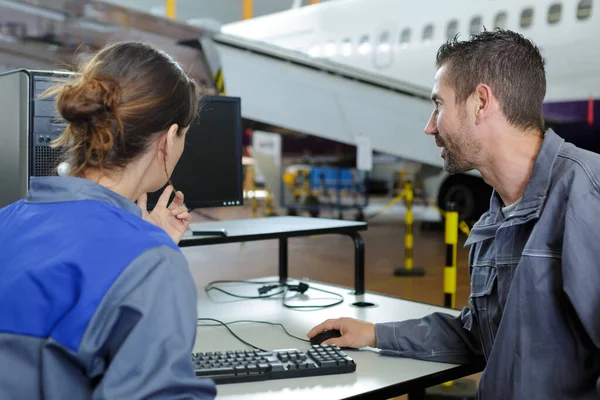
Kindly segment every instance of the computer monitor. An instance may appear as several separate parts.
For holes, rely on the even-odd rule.
[[[185,205],[191,210],[197,208],[239,206],[243,205],[242,141],[241,99],[237,97],[221,96],[204,96],[201,102],[200,111],[197,118],[193,121],[186,135],[184,151],[171,176],[171,180],[176,190],[183,192]],[[167,185],[157,191],[148,194],[148,209],[152,209]]]

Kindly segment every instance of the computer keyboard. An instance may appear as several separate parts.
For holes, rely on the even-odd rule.
[[[341,350],[337,345],[313,345],[310,350],[289,349],[268,351],[252,350],[217,352],[192,353],[197,378],[212,378],[216,384],[234,383],[314,376],[347,373],[353,372],[357,369],[354,360]]]

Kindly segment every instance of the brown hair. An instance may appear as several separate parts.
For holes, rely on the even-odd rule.
[[[542,105],[546,90],[546,81],[543,57],[535,44],[518,33],[498,28],[493,31],[484,31],[471,37],[469,41],[458,41],[456,36],[439,48],[436,59],[438,68],[448,63],[448,83],[456,90],[456,101],[461,105],[474,92],[478,84],[483,83],[489,85],[500,102],[504,114],[511,124],[522,129],[535,128],[543,132],[544,126]]]
[[[180,134],[182,129],[190,125],[197,115],[200,98],[200,88],[170,56],[148,44],[137,42],[121,42],[106,47],[81,66],[74,78],[59,83],[47,91],[42,96],[56,95],[56,104],[59,114],[67,123],[66,129],[53,145],[65,149],[65,156],[71,168],[69,175],[82,176],[86,168],[93,166],[103,169],[122,168],[145,152],[151,140],[174,124],[178,124]]]

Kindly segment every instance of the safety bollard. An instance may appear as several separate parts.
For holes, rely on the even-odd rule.
[[[250,166],[250,183],[252,196],[251,197],[251,203],[252,217],[255,218],[257,217],[258,207],[258,201],[256,197],[255,171],[254,170],[253,166]]]
[[[423,268],[418,268],[414,267],[413,252],[414,239],[413,234],[413,222],[412,205],[414,197],[414,193],[412,188],[412,184],[410,180],[404,180],[404,188],[403,192],[406,205],[405,224],[405,263],[404,267],[395,268],[394,275],[397,276],[423,276],[425,273]]]
[[[457,262],[458,225],[458,214],[454,203],[450,202],[447,206],[447,209],[444,214],[445,220],[445,232],[446,258],[444,272],[444,306],[450,308],[455,308],[456,298],[456,288],[457,272],[456,268]],[[449,381],[442,384],[443,387],[450,387],[453,385],[453,381]]]
[[[447,209],[445,215],[445,233],[446,255],[446,261],[444,271],[444,307],[456,308],[457,272],[457,256],[458,234],[458,214],[454,203],[448,203]]]
[[[273,196],[270,190],[269,191],[268,189],[267,194],[265,201],[265,216],[268,217],[275,216],[278,214],[274,212],[273,201]]]
[[[457,254],[459,223],[459,217],[455,203],[449,202],[447,205],[447,209],[443,214],[445,221],[445,232],[446,258],[444,272],[444,306],[450,308],[456,309],[457,271]],[[474,381],[470,379],[460,379],[453,381],[448,381],[436,386],[427,389],[425,399],[442,399],[446,400],[457,399],[475,399],[476,385]]]

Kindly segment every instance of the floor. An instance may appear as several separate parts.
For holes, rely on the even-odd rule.
[[[404,214],[402,206],[396,206],[369,220],[368,230],[363,233],[366,251],[366,290],[432,304],[443,305],[443,272],[445,261],[444,232],[420,229],[419,213],[415,212],[414,241],[414,266],[425,268],[426,274],[422,277],[394,277],[393,269],[404,265]],[[212,246],[184,248],[184,252],[189,261],[196,283],[200,287],[213,280],[224,279],[246,279],[277,274],[278,243],[274,240]],[[353,287],[353,247],[351,239],[343,236],[328,235],[315,237],[289,239],[289,276],[294,278],[307,277],[314,280]],[[459,236],[458,255],[458,270],[456,308],[466,305],[469,293],[469,279],[467,265],[468,250],[462,246],[466,237],[462,232]],[[205,209],[193,212],[193,220],[247,218],[252,216],[250,205],[236,208]],[[373,215],[377,205],[372,205],[365,215]],[[264,209],[259,207],[255,215],[262,216]],[[345,218],[354,218],[354,212],[349,211]],[[331,213],[325,212],[320,217],[332,217]],[[476,376],[469,378],[476,380]]]

